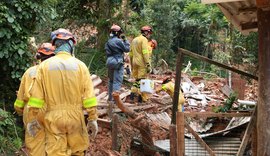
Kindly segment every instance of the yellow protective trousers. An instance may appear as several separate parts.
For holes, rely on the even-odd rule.
[[[32,121],[28,120],[32,118],[29,113],[28,114],[29,109],[26,105],[24,108],[23,116],[23,120],[25,127],[25,143],[27,150],[29,156],[46,156],[45,147],[45,133],[44,122],[45,108],[41,109],[41,110],[38,115],[37,119],[40,125],[40,129],[37,132],[35,137],[30,136],[26,128],[28,123]]]
[[[89,140],[87,131],[84,119],[82,108],[77,107],[65,106],[62,106],[62,109],[49,109],[46,114],[44,119],[46,130],[46,151],[48,156],[70,156],[68,155],[77,156],[84,156],[84,151],[86,151],[89,146]]]

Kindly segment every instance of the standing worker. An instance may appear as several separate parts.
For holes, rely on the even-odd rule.
[[[109,94],[108,101],[113,101],[112,94],[112,92],[121,90],[120,89],[123,81],[124,69],[124,55],[125,51],[126,53],[130,51],[130,44],[126,39],[124,35],[122,35],[123,31],[120,26],[113,24],[110,30],[110,37],[109,39],[105,45],[105,49],[107,57],[106,66],[107,64],[109,81],[108,94]]]
[[[46,135],[46,152],[48,156],[63,156],[72,155],[83,156],[85,151],[89,146],[89,140],[87,131],[87,127],[91,132],[90,138],[95,138],[98,131],[97,118],[97,100],[94,94],[94,90],[89,71],[85,64],[71,55],[74,53],[74,45],[76,44],[76,40],[72,33],[65,29],[61,28],[51,33],[52,44],[56,46],[56,51],[55,49],[56,56],[41,63],[38,69],[37,76],[31,92],[32,93],[28,103],[29,108],[29,114],[32,112],[33,116],[29,125],[30,129],[34,131],[39,127],[35,126],[38,125],[37,114],[39,113],[40,109],[44,107],[44,102],[47,106],[44,122]],[[84,119],[83,108],[84,107],[88,113],[88,123],[86,128]]]
[[[34,135],[33,137],[31,130],[30,132],[27,126],[28,122],[29,124],[28,115],[28,108],[26,105],[28,101],[30,96],[29,91],[34,80],[36,76],[36,72],[38,67],[38,65],[36,65],[31,67],[27,70],[26,71],[22,77],[20,86],[17,94],[17,98],[14,104],[14,107],[16,111],[19,115],[23,115],[23,120],[25,128],[25,143],[27,151],[29,156],[45,156],[45,133],[44,126],[43,122],[44,122],[45,107],[40,111],[42,112],[38,114],[39,130],[40,131],[34,132],[35,137]],[[55,55],[54,53],[55,47],[50,43],[44,43],[38,48],[38,52],[36,54],[36,59],[43,61]]]
[[[131,42],[130,60],[132,68],[132,75],[135,79],[136,80],[133,84],[131,91],[130,99],[133,101],[136,94],[137,92],[139,95],[138,102],[147,102],[148,98],[148,97],[147,93],[140,93],[140,80],[143,79],[147,78],[147,73],[148,75],[151,71],[151,58],[150,60],[151,55],[151,51],[149,51],[149,47],[148,40],[150,37],[152,33],[152,28],[149,26],[143,26],[141,29],[141,35],[133,39],[132,44]]]

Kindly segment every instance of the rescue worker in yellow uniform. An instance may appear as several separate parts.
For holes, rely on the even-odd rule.
[[[46,136],[46,154],[49,156],[68,156],[70,155],[83,156],[89,145],[88,129],[91,132],[89,137],[94,139],[98,132],[97,117],[97,100],[94,94],[94,90],[93,85],[88,68],[83,62],[73,57],[76,40],[72,33],[65,29],[61,28],[51,33],[52,43],[56,48],[54,57],[43,62],[39,66],[36,79],[31,92],[31,96],[27,105],[30,107],[29,112],[33,114],[32,122],[28,125],[32,131],[36,131],[39,128],[35,125],[38,122],[36,116],[46,103],[47,107],[44,121]],[[87,128],[84,119],[83,107],[88,113],[88,119]]]
[[[136,94],[137,92],[139,95],[138,102],[147,102],[148,98],[148,97],[147,93],[141,93],[139,92],[140,88],[140,80],[143,79],[147,78],[147,76],[151,71],[151,52],[149,49],[148,39],[149,39],[152,33],[152,28],[149,26],[143,26],[141,29],[141,35],[140,35],[132,40],[130,50],[130,59],[132,71],[132,75],[135,80],[136,80],[133,84],[131,91],[130,99],[133,101]]]
[[[36,132],[35,137],[33,137],[27,128],[27,124],[29,123],[28,116],[28,109],[27,105],[26,105],[28,101],[30,96],[29,91],[30,90],[36,76],[38,65],[37,65],[30,67],[24,74],[21,80],[21,83],[17,94],[17,98],[14,104],[14,107],[16,111],[19,115],[23,115],[23,120],[25,128],[25,143],[27,151],[29,156],[45,156],[45,133],[43,121],[44,120],[45,106],[39,115],[38,117],[39,121],[39,131]],[[38,49],[38,51],[36,55],[36,59],[43,61],[53,56],[54,56],[54,52],[55,48],[51,43],[43,43]]]
[[[172,99],[174,95],[174,88],[175,84],[172,81],[172,79],[167,77],[167,78],[164,79],[162,83],[162,87],[158,89],[157,90],[156,92],[162,91],[162,90],[169,94]],[[184,111],[184,107],[183,106],[185,102],[185,99],[183,94],[181,90],[180,90],[179,94],[178,107],[178,112],[182,112]]]
[[[148,47],[150,54],[150,61],[152,65],[152,58],[153,50],[157,48],[157,41],[155,39],[151,39],[148,41],[149,49]]]

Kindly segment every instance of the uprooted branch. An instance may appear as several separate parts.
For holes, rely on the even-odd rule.
[[[119,109],[121,109],[125,114],[133,119],[131,125],[140,131],[142,137],[142,141],[146,146],[143,147],[143,148],[145,155],[155,155],[156,151],[152,149],[154,147],[154,143],[152,137],[149,124],[146,119],[144,115],[138,115],[137,113],[125,106],[124,105],[119,96],[119,92],[113,92],[113,97]]]

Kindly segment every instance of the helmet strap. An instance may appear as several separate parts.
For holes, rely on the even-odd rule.
[[[71,45],[70,41],[72,42],[74,41],[69,40],[67,40],[67,42],[71,49],[71,55],[74,55],[75,48]]]

